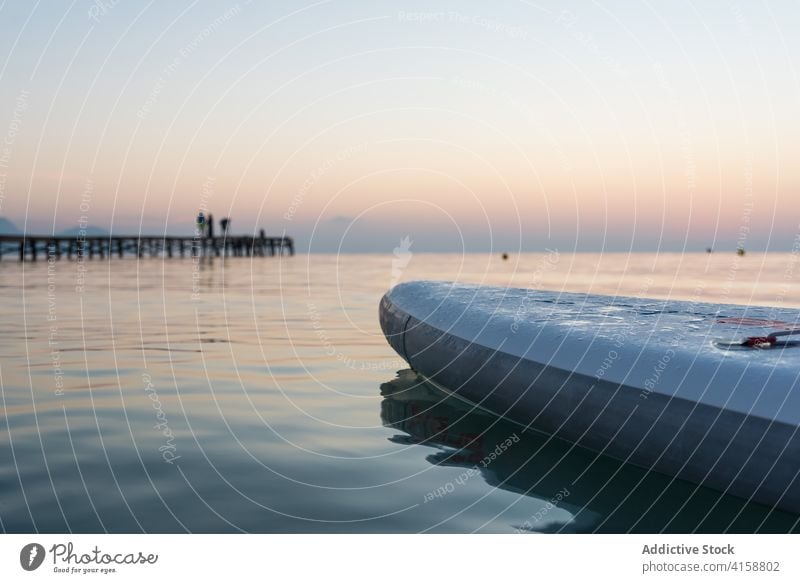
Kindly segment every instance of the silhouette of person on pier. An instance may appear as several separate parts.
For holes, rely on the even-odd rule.
[[[213,240],[214,236],[214,221],[213,216],[210,212],[208,216],[207,226],[207,230],[206,234],[207,238],[208,238]]]
[[[227,237],[229,227],[230,223],[230,218],[227,217],[220,220],[220,225],[222,233],[223,236]]]

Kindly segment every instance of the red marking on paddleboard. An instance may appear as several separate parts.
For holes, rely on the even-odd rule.
[[[758,336],[756,337],[750,337],[746,338],[744,342],[744,346],[753,347],[761,347],[772,346],[777,343],[777,338],[774,336]]]
[[[787,328],[792,326],[790,324],[782,321],[752,318],[733,318],[720,318],[716,320],[717,323],[743,325],[746,326],[764,326],[773,327],[778,326],[787,327]]]

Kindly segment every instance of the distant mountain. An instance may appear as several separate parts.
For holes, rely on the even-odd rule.
[[[105,236],[109,235],[109,231],[93,225],[87,225],[86,229],[82,229],[78,226],[62,230],[56,233],[56,235],[66,237],[76,237],[80,235],[96,237],[97,236]]]
[[[0,217],[0,235],[18,235],[22,233],[13,222],[3,217]]]

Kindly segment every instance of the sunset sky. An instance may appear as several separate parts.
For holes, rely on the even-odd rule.
[[[232,231],[293,234],[300,249],[387,252],[409,235],[416,251],[542,250],[623,251],[734,249],[740,241],[749,249],[790,250],[800,230],[800,71],[800,6],[795,2],[603,2],[343,2],[152,2],[100,0],[72,2],[4,2],[0,15],[0,215],[33,233],[75,227],[80,217],[116,233],[188,233],[204,201],[215,217],[232,216]]]

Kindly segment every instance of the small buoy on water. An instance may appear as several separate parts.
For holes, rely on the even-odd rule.
[[[507,253],[502,253],[502,259],[504,260],[508,260],[508,256],[509,257]]]

